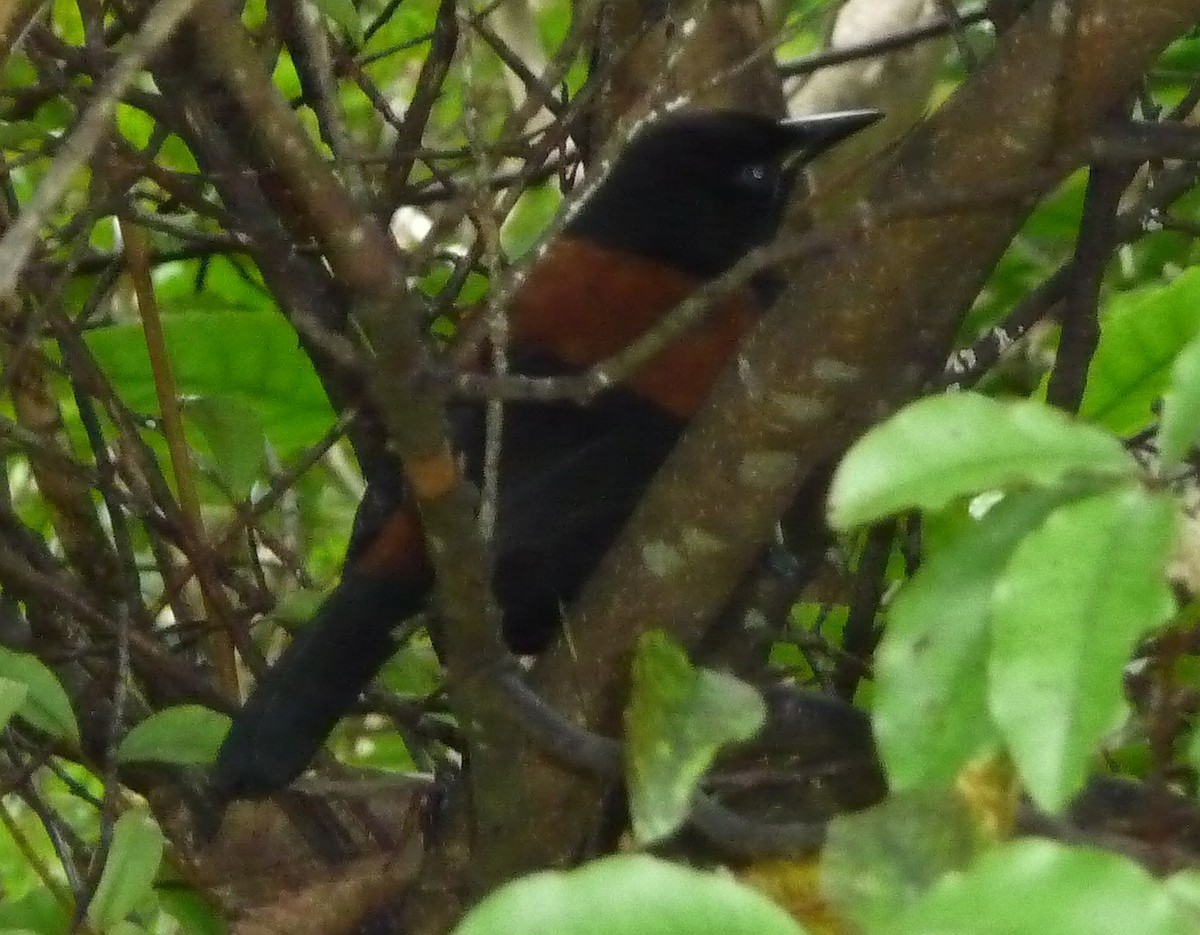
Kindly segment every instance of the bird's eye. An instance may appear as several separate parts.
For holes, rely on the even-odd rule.
[[[750,163],[740,167],[736,179],[738,186],[753,190],[762,190],[775,187],[775,174],[768,165],[761,163]]]

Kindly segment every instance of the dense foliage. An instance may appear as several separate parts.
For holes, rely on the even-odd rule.
[[[249,0],[236,18],[224,2],[57,0],[0,5],[0,160],[0,882],[0,932],[350,931],[364,916],[414,932],[459,932],[543,932],[1184,933],[1199,924],[1200,533],[1195,523],[1200,413],[1199,9],[1195,3],[1029,2],[848,4],[834,28],[835,2],[672,4],[422,0]],[[769,399],[815,415],[805,454],[753,449],[743,462],[786,473],[787,500],[816,478],[821,508],[787,511],[788,552],[767,543],[770,507],[726,488],[698,454],[692,483],[654,485],[662,503],[720,502],[740,572],[695,563],[650,585],[600,580],[567,626],[627,615],[627,639],[591,659],[564,645],[514,688],[453,639],[443,654],[415,627],[299,793],[212,814],[203,782],[237,699],[337,578],[369,461],[395,453],[415,477],[449,385],[455,344],[488,327],[561,211],[636,116],[685,89],[704,106],[878,106],[897,117],[868,148],[817,167],[813,209],[781,269],[790,316],[741,360]],[[469,568],[439,596],[448,620],[485,618]],[[977,113],[1033,162],[1022,170],[963,126]],[[748,629],[715,650],[699,637],[731,602]],[[1098,36],[1129,59],[1092,54]],[[453,540],[454,559],[483,554]]]

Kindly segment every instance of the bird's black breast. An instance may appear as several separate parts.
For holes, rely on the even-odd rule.
[[[542,650],[559,628],[562,606],[575,598],[584,582],[617,536],[650,481],[671,450],[685,423],[632,393],[619,389],[603,394],[587,406],[568,402],[515,401],[505,405],[494,532],[490,545],[496,560],[494,587],[504,613],[505,639],[519,653]],[[480,404],[459,404],[451,412],[452,424],[472,482],[482,486],[484,461],[484,414]],[[517,353],[510,358],[515,371],[531,376],[559,376],[567,370],[549,358]]]

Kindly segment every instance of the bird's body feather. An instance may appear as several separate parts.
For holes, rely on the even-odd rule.
[[[876,118],[861,112],[794,123],[735,113],[684,114],[651,126],[633,139],[591,197],[571,215],[562,234],[538,259],[508,308],[511,371],[535,377],[575,374],[616,354],[644,335],[699,287],[774,236],[793,173],[787,157],[815,153]],[[555,638],[563,606],[571,603],[626,521],[643,492],[762,310],[761,294],[750,287],[732,289],[650,359],[584,406],[567,400],[509,402],[504,406],[493,551],[493,589],[503,613],[504,638],[515,652],[538,652]],[[400,482],[373,482],[358,512],[343,577],[312,622],[264,677],[236,719],[218,758],[212,786],[224,797],[260,795],[284,785],[306,766],[327,734],[392,651],[391,627],[423,606],[434,579],[415,506]],[[449,413],[470,480],[482,480],[484,421],[480,402],[456,404]]]

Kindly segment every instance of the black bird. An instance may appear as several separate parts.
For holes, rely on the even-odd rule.
[[[626,347],[699,287],[775,236],[788,193],[805,161],[879,118],[865,109],[783,121],[737,112],[682,112],[654,122],[633,136],[597,189],[574,213],[536,263],[509,307],[509,367],[515,373],[545,377],[579,372]],[[623,381],[589,403],[520,401],[505,404],[494,539],[494,589],[503,613],[504,640],[515,653],[540,652],[555,638],[561,617],[630,515],[637,501],[768,299],[769,283],[762,277],[722,298],[699,322]],[[358,511],[341,583],[257,686],[237,716],[217,758],[212,788],[222,798],[259,796],[278,789],[296,778],[394,649],[391,627],[423,609],[434,578],[413,504],[399,481],[371,485]],[[482,406],[455,405],[451,420],[471,478],[478,484],[482,471]]]

